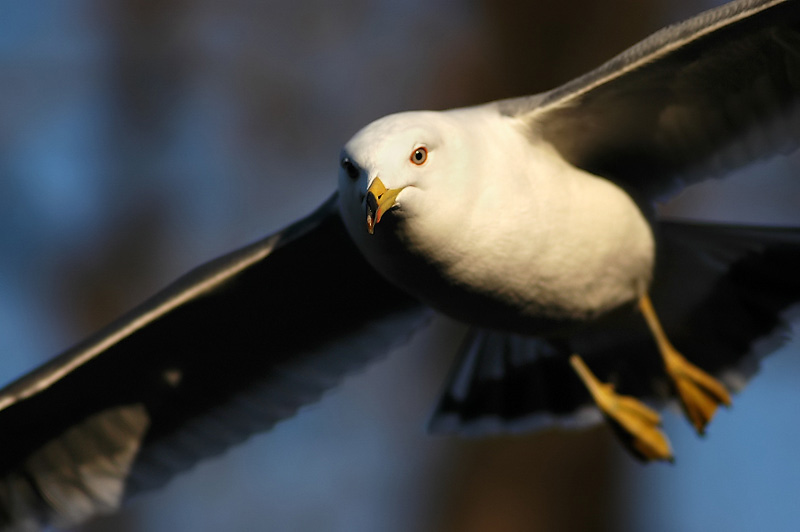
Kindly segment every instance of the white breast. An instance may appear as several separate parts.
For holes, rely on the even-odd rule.
[[[449,125],[462,123],[463,137],[454,140],[452,131],[442,151],[457,149],[457,153],[438,154],[437,163],[447,161],[447,171],[426,180],[420,188],[404,190],[399,197],[401,208],[392,235],[376,233],[377,239],[359,238],[357,242],[371,262],[393,281],[441,311],[468,322],[526,332],[535,332],[543,320],[587,320],[640,297],[647,289],[652,273],[655,249],[649,225],[631,198],[615,184],[577,169],[565,162],[549,145],[524,136],[514,120],[497,114],[491,107],[446,112]]]

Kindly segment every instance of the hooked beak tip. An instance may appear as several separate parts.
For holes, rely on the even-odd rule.
[[[369,234],[373,234],[375,225],[381,221],[382,216],[394,206],[397,195],[401,192],[404,187],[393,189],[387,189],[379,177],[375,177],[372,182],[367,191],[366,198],[366,207],[367,229]]]
[[[379,205],[374,193],[369,191],[366,197],[366,213],[367,229],[369,234],[373,234],[375,225],[379,220],[378,213]]]

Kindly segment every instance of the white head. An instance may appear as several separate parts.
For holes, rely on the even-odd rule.
[[[342,152],[339,176],[339,199],[341,215],[350,236],[371,265],[393,282],[436,308],[447,311],[463,300],[454,287],[483,281],[493,270],[478,271],[475,266],[489,262],[499,240],[509,240],[507,227],[518,223],[506,216],[510,206],[519,203],[516,187],[502,187],[498,175],[514,175],[508,165],[509,160],[518,161],[517,153],[528,149],[526,138],[512,130],[494,108],[478,107],[441,112],[406,112],[381,118],[362,129],[346,144]],[[516,246],[507,246],[500,251],[505,255],[513,254]],[[497,143],[508,149],[491,149]],[[478,225],[490,230],[474,231]]]
[[[452,187],[466,185],[457,177],[464,174],[460,169],[466,164],[458,120],[446,113],[422,111],[389,115],[370,124],[357,133],[345,146],[340,157],[339,188],[341,214],[350,234],[363,251],[386,237],[390,225],[395,229],[408,230],[410,225],[436,225],[442,230],[447,230],[447,218],[454,224],[457,220],[447,216],[451,207],[442,193]],[[380,223],[387,218],[394,218],[392,223]],[[436,189],[436,193],[430,194],[431,189]]]

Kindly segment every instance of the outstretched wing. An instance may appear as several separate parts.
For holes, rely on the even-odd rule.
[[[706,12],[684,22],[663,29],[593,71],[545,94],[497,102],[503,113],[523,119],[537,135],[550,143],[572,164],[618,183],[637,199],[645,203],[676,190],[679,185],[720,174],[760,158],[795,149],[800,139],[800,2],[793,0],[739,0]]]
[[[174,474],[294,414],[298,408],[316,400],[345,375],[408,338],[428,314],[419,302],[385,282],[364,260],[350,240],[338,215],[338,198],[336,194],[312,215],[265,239],[199,267],[99,333],[0,391],[0,525],[73,524],[97,512],[112,511],[127,495],[165,483]],[[372,305],[372,293],[363,287],[381,287],[381,305]]]

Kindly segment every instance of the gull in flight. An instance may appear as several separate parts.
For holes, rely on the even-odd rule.
[[[719,405],[727,405],[752,372],[754,359],[776,348],[787,327],[786,316],[800,301],[800,228],[709,224],[660,219],[653,206],[687,185],[726,173],[756,160],[794,151],[800,138],[800,2],[796,0],[738,0],[662,30],[590,72],[550,92],[440,112],[424,111],[393,114],[367,125],[342,147],[337,191],[313,213],[273,235],[198,267],[108,326],[0,391],[0,523],[13,529],[74,525],[97,513],[114,512],[130,495],[160,486],[182,470],[284,420],[340,382],[343,377],[407,340],[436,311],[471,326],[431,420],[431,430],[474,434],[527,430],[551,424],[585,424],[605,419],[634,456],[644,461],[672,460],[673,453],[654,406],[677,398],[691,426],[702,435]]]

